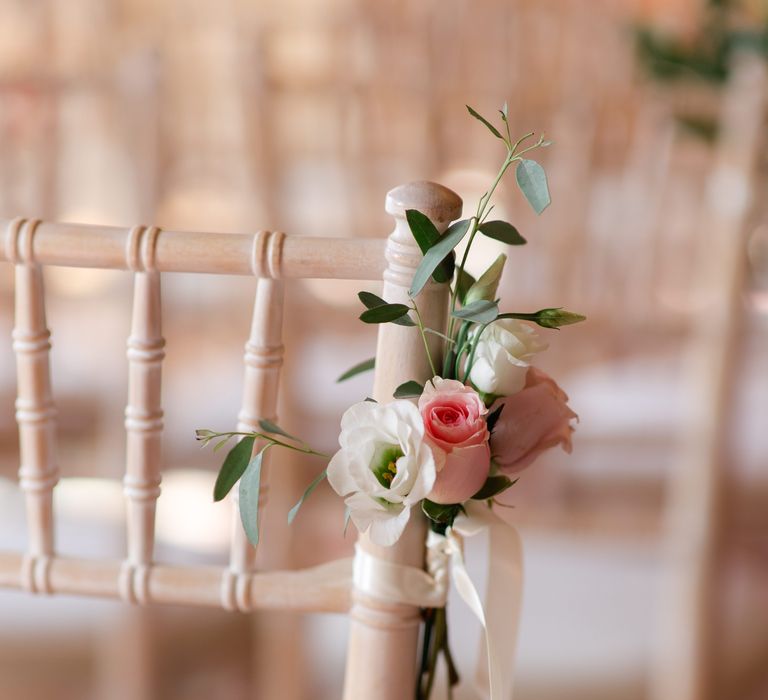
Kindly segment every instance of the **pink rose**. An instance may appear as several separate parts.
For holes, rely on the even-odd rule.
[[[489,434],[486,422],[487,409],[476,391],[458,381],[436,377],[427,383],[418,403],[425,427],[425,437],[433,449],[438,471],[433,488],[427,497],[431,501],[443,504],[461,503],[476,493],[483,485],[488,475],[490,464]]]
[[[560,444],[566,452],[571,453],[571,436],[574,430],[570,424],[571,419],[579,417],[566,405],[568,398],[552,378],[540,370],[532,367],[527,371],[525,387],[518,392],[496,402],[495,406],[504,405],[491,437],[491,448],[494,460],[503,473],[512,474],[521,471],[532,463],[543,451]]]

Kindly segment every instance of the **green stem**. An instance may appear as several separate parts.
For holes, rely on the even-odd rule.
[[[430,650],[436,609],[429,608],[424,611],[425,619],[425,625],[421,661],[419,673],[417,678],[416,695],[417,700],[426,700],[423,691],[423,682],[425,674],[427,674],[429,670]]]
[[[438,375],[431,355],[426,337],[425,328],[417,305],[414,299],[411,299],[413,303],[413,308],[417,319],[417,323],[422,339],[427,357],[433,377]]]
[[[443,641],[446,630],[446,623],[445,616],[446,612],[445,607],[435,609],[434,632],[434,641],[429,660],[429,668],[427,682],[424,694],[425,700],[429,699],[433,687],[436,674],[436,667],[439,654],[443,647]]]
[[[492,185],[489,189],[479,200],[475,216],[471,220],[471,229],[467,245],[463,254],[459,269],[464,270],[472,244],[477,233],[480,221],[481,222],[488,204],[494,192],[513,159],[515,147],[524,139],[520,139],[509,151]],[[450,313],[456,310],[456,302],[458,291],[458,285],[454,285],[450,301]],[[449,322],[448,335],[452,336],[455,323],[455,319],[451,317]]]
[[[471,324],[465,321],[462,325],[459,331],[456,344],[457,349],[454,368],[454,377],[459,380],[461,367],[460,366],[462,356],[466,350],[466,338]]]
[[[475,216],[471,219],[472,223],[468,241],[458,269],[464,270],[472,244],[481,223],[486,215],[489,202],[506,171],[513,162],[521,160],[521,156],[525,153],[539,147],[543,144],[543,136],[534,144],[517,152],[518,147],[527,139],[533,136],[535,132],[529,132],[523,136],[510,146],[507,141],[508,149],[507,155],[501,166],[493,183],[489,189],[479,200]],[[458,285],[454,285],[450,300],[450,313],[455,312],[458,290]],[[447,335],[452,337],[456,319],[450,317]]]
[[[473,364],[477,346],[481,336],[484,331],[493,321],[488,323],[482,324],[476,333],[472,343],[470,353],[465,367],[464,376],[464,380],[465,382],[470,375]]]
[[[330,460],[330,455],[320,452],[314,450],[308,446],[300,447],[286,443],[271,436],[253,431],[251,432],[236,432],[214,433],[210,437],[206,437],[205,441],[202,446],[204,447],[212,440],[221,437],[227,437],[242,436],[258,438],[265,440],[274,445],[280,446],[305,454],[313,455],[325,458]]]

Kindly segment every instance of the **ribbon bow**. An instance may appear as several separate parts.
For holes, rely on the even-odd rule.
[[[427,543],[427,571],[379,559],[358,546],[353,565],[353,581],[356,588],[373,597],[424,607],[441,607],[445,605],[449,586],[449,572],[458,593],[479,620],[485,631],[485,650],[479,656],[476,676],[479,690],[491,700],[509,700],[512,692],[513,667],[522,597],[522,545],[517,531],[482,504],[469,503],[466,516],[459,516],[444,536],[430,531]],[[484,606],[466,568],[463,553],[463,539],[488,531],[489,538],[488,581]]]

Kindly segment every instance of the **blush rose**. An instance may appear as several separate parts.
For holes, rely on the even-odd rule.
[[[476,493],[483,485],[488,475],[490,464],[489,434],[486,421],[487,409],[476,391],[458,381],[436,377],[427,383],[418,403],[419,410],[424,422],[425,438],[433,449],[438,470],[433,488],[427,497],[431,501],[442,504],[462,503]]]
[[[498,401],[493,407],[503,404],[503,408],[490,439],[490,443],[494,461],[502,472],[509,475],[525,469],[545,450],[560,444],[566,452],[571,453],[571,436],[574,431],[570,420],[579,418],[567,405],[568,397],[550,376],[538,369],[531,367],[527,371],[525,385],[519,392]]]

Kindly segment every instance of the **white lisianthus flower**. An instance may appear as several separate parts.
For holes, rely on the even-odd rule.
[[[349,509],[351,518],[360,532],[370,529],[371,540],[382,546],[392,545],[399,539],[409,519],[411,508],[425,498],[432,488],[436,477],[435,459],[431,449],[425,441],[423,420],[416,406],[408,400],[396,400],[386,405],[367,401],[353,405],[344,414],[341,421],[340,450],[332,457],[327,470],[328,482],[340,496],[347,496],[345,502]]]
[[[541,340],[531,326],[516,319],[500,319],[486,327],[478,341],[473,364],[470,373],[470,381],[481,393],[499,396],[509,396],[524,388],[530,360],[534,354],[546,349],[547,344]],[[479,332],[477,327],[472,334]]]

